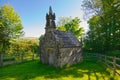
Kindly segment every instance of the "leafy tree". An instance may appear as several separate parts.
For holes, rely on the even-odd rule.
[[[42,34],[39,39],[40,40],[42,40],[44,38],[44,34]]]
[[[89,52],[91,50],[95,52],[103,51],[103,45],[104,39],[103,34],[101,30],[102,30],[101,27],[102,26],[98,24],[101,23],[99,21],[100,17],[99,16],[95,16],[93,17],[88,21],[89,25],[89,29],[91,30],[89,30],[85,39],[85,48],[88,48]],[[99,45],[99,46],[98,47],[98,45]]]
[[[8,48],[9,41],[14,38],[21,36],[22,32],[23,34],[22,28],[23,30],[23,27],[21,23],[20,16],[15,12],[13,7],[9,5],[5,5],[1,7],[0,8],[0,39],[1,37],[0,43],[0,57],[2,54],[1,53],[4,53],[6,48],[7,46]]]
[[[84,34],[84,30],[81,26],[80,28],[80,22],[81,22],[79,18],[77,17],[73,19],[69,18],[72,19],[68,21],[68,17],[67,19],[66,17],[67,20],[65,20],[65,18],[61,19],[58,21],[62,23],[62,22],[66,21],[66,23],[64,23],[64,24],[57,27],[57,29],[63,31],[67,31],[72,32],[79,40]]]
[[[72,21],[72,17],[59,17],[59,19],[57,23],[57,26],[63,26],[67,23],[71,22]]]
[[[92,15],[89,21],[88,21],[90,28],[90,32],[89,30],[88,35],[86,39],[86,43],[88,43],[88,41],[93,41],[97,43],[96,45],[95,43],[96,47],[94,46],[93,48],[93,43],[91,43],[89,42],[91,46],[94,50],[97,50],[99,47],[99,51],[104,51],[115,50],[120,49],[120,37],[119,39],[120,31],[120,19],[119,21],[120,13],[120,1],[118,0],[106,0],[108,1],[104,0],[84,0],[83,5],[84,10],[86,13],[90,13],[87,15]],[[98,19],[95,18],[97,17]]]
[[[7,53],[15,56],[15,59],[19,60],[24,61],[25,58],[30,57],[31,59],[32,55],[34,59],[34,54],[35,54],[39,55],[37,54],[38,52],[39,44],[39,40],[37,39],[30,39],[32,38],[28,39],[30,38],[25,39],[23,38],[19,38],[21,39],[17,39],[11,42],[11,44],[9,46],[11,47],[6,50]]]

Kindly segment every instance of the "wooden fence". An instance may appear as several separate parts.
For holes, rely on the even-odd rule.
[[[114,56],[109,56],[101,54],[91,53],[87,53],[83,55],[83,60],[97,60],[108,67],[113,70],[113,74],[116,75],[117,73],[120,77],[120,58],[115,56],[113,57]]]
[[[33,60],[38,58],[38,55],[34,54],[26,54],[28,55],[20,54],[2,54],[2,56],[0,56],[1,58],[0,59],[2,60],[0,60],[2,63],[1,62],[2,65],[0,66],[4,65],[2,66],[10,64],[23,62],[26,61]]]

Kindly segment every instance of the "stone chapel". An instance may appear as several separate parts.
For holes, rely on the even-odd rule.
[[[53,13],[51,6],[49,9],[49,13],[46,14],[46,21],[45,34],[43,39],[41,40],[40,41],[40,59],[42,63],[46,63],[50,65],[52,65],[56,67],[62,67],[67,64],[71,65],[81,61],[82,59],[82,50],[81,52],[82,43],[78,40],[77,39],[71,32],[67,32],[56,30],[55,17],[55,13]]]

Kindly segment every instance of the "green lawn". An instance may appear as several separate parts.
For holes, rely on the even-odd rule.
[[[81,63],[75,64],[77,65],[69,66],[65,67],[61,69],[60,68],[56,68],[52,66],[48,66],[47,64],[43,64],[38,61],[28,61],[30,62],[26,62],[12,65],[5,66],[1,68],[0,69],[0,80],[120,80],[120,79],[117,78],[119,77],[114,77],[113,79],[111,72],[110,74],[110,70],[101,65],[99,62],[91,61],[84,61]]]

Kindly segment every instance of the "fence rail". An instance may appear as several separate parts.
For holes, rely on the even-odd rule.
[[[26,54],[28,55],[20,54],[2,54],[0,57],[1,61],[0,59],[0,63],[1,65],[0,66],[8,65],[9,64],[18,63],[26,61],[33,60],[37,58],[38,58],[36,54]]]
[[[113,74],[116,75],[117,73],[120,77],[120,58],[115,56],[114,57],[101,54],[95,53],[86,53],[85,55],[84,53],[83,60],[97,60],[102,63],[108,67],[113,70]],[[119,63],[118,64],[118,62],[119,62]],[[119,70],[119,71],[118,72],[118,70]]]

